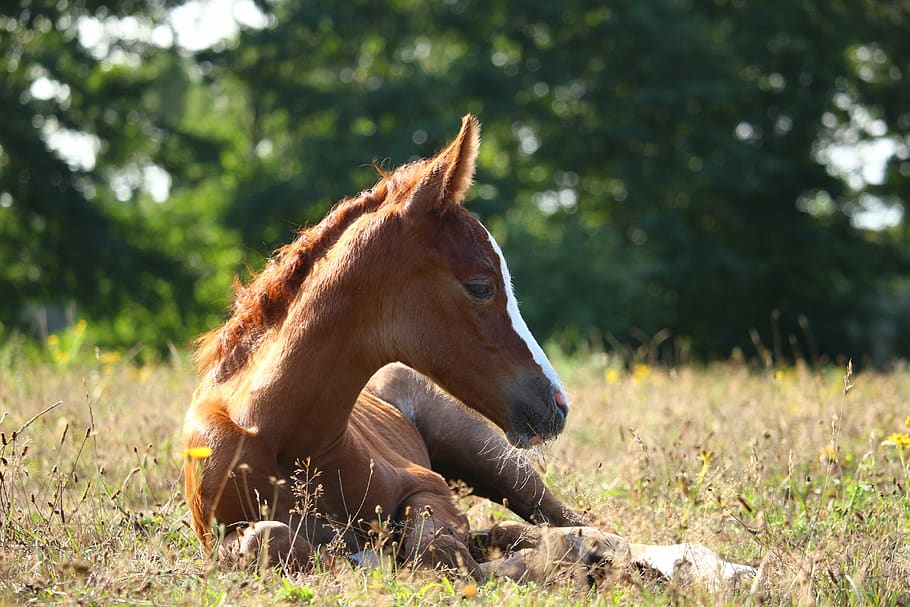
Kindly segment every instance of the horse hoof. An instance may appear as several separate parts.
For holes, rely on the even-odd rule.
[[[751,566],[724,561],[710,549],[700,544],[686,543],[669,546],[653,545],[631,545],[632,562],[643,570],[655,572],[662,578],[684,584],[700,584],[712,592],[720,592],[725,590],[740,591],[751,585],[758,576],[758,571]]]
[[[609,533],[593,527],[572,527],[568,528],[552,528],[547,531],[547,551],[560,563],[571,565],[580,565],[590,568],[624,564],[629,560],[630,549],[627,540],[617,535]]]

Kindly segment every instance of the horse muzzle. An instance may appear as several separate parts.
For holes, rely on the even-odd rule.
[[[561,388],[553,385],[548,381],[543,382],[536,380],[527,382],[523,388],[514,389],[511,422],[506,432],[509,442],[520,449],[538,445],[556,437],[564,430],[568,413],[568,401]]]

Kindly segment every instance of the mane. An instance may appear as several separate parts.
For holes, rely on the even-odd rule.
[[[215,381],[223,381],[243,367],[269,329],[284,321],[291,304],[316,261],[326,253],[356,219],[379,208],[393,191],[402,191],[414,186],[419,173],[416,169],[420,161],[401,167],[391,175],[374,166],[383,178],[371,189],[363,192],[357,197],[344,199],[334,205],[326,217],[316,225],[301,229],[294,241],[277,249],[270,258],[264,269],[245,286],[235,277],[235,294],[231,317],[223,325],[201,336],[196,342],[195,363],[199,371],[215,370]]]

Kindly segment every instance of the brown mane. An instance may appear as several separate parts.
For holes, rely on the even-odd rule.
[[[363,215],[374,211],[382,205],[393,191],[405,191],[415,185],[419,161],[401,167],[392,174],[385,174],[377,167],[382,177],[372,189],[362,192],[358,197],[339,201],[320,223],[300,230],[295,240],[277,249],[261,272],[254,276],[246,286],[235,278],[235,296],[231,316],[222,326],[202,335],[196,342],[195,363],[200,371],[214,369],[216,381],[223,381],[242,368],[268,329],[283,321],[293,300],[315,261],[326,253],[350,224]]]

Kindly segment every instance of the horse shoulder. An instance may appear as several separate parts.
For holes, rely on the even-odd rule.
[[[226,490],[236,466],[243,465],[250,473],[249,484],[265,492],[268,488],[268,478],[276,474],[275,455],[255,432],[235,424],[229,413],[229,403],[213,394],[198,392],[185,421],[186,444],[188,448],[184,466],[186,494],[197,533],[204,541],[210,541],[211,520],[213,516],[218,520],[229,524],[258,518],[258,507],[238,498],[236,492]]]

